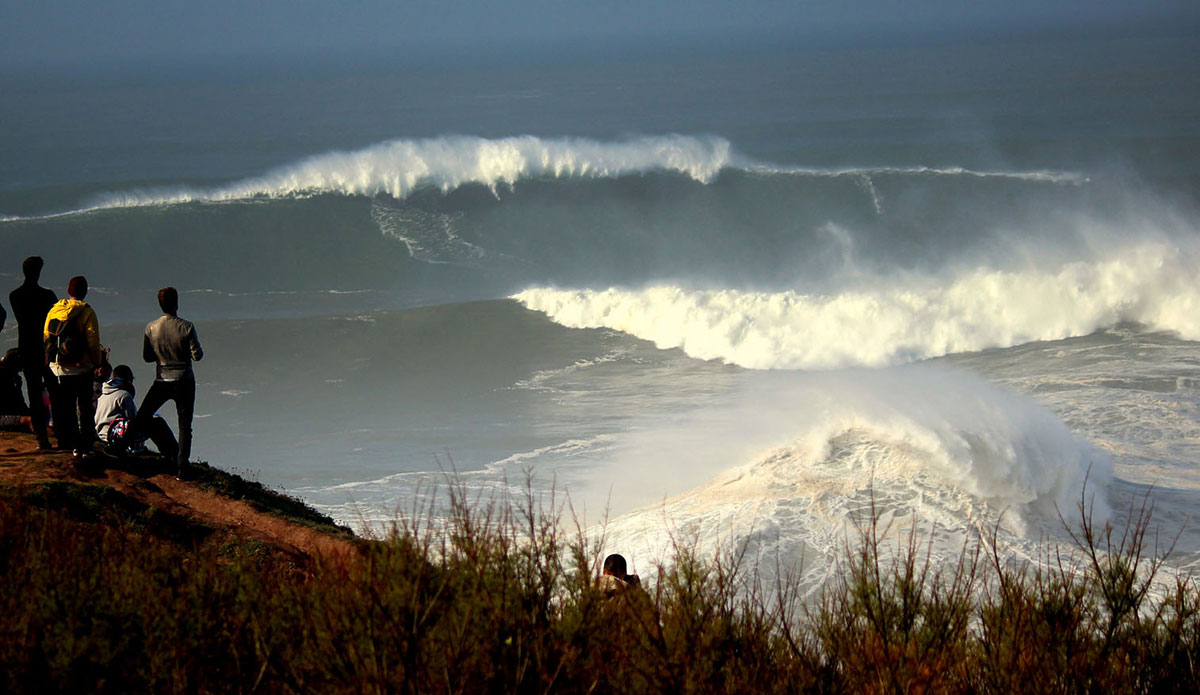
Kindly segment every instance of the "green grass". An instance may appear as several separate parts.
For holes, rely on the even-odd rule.
[[[297,498],[270,489],[257,482],[212,466],[205,462],[191,462],[189,466],[189,479],[193,484],[232,499],[244,501],[254,508],[281,518],[335,535],[352,538],[354,534],[348,527],[339,525],[331,518],[313,509]]]
[[[1149,509],[1132,510],[1124,533],[1088,522],[1085,508],[1070,552],[1084,561],[1077,572],[1050,547],[1036,566],[1008,563],[994,538],[965,546],[958,565],[936,568],[914,534],[895,547],[873,517],[862,520],[841,561],[841,573],[811,601],[785,574],[770,590],[761,588],[744,558],[731,551],[706,560],[685,547],[650,580],[651,589],[604,600],[593,587],[600,540],[560,522],[562,506],[533,498],[471,505],[452,487],[449,526],[433,525],[427,513],[402,517],[387,537],[363,542],[360,557],[301,566],[272,551],[213,538],[181,542],[138,520],[145,512],[115,507],[99,492],[59,495],[0,497],[0,691],[18,693],[1200,693],[1200,592],[1190,578],[1176,580],[1170,592],[1151,592],[1149,583],[1162,577],[1161,556],[1148,554]],[[73,513],[73,504],[106,511],[88,516]]]

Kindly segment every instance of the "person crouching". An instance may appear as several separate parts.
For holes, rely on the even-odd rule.
[[[166,421],[157,414],[148,419],[145,430],[132,438],[126,437],[129,425],[136,416],[134,377],[130,366],[122,364],[113,368],[111,378],[104,383],[96,408],[95,421],[97,435],[105,445],[105,452],[114,456],[142,453],[146,450],[144,445],[147,434],[160,454],[173,461],[178,453],[178,444]]]

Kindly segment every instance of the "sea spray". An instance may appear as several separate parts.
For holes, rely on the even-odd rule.
[[[1112,476],[1111,460],[1078,438],[1048,409],[964,372],[940,366],[922,365],[899,368],[815,373],[766,372],[746,381],[738,408],[722,407],[699,411],[689,421],[644,431],[621,448],[629,453],[613,464],[611,489],[592,491],[593,496],[606,495],[615,511],[622,512],[632,503],[644,505],[607,523],[610,547],[623,547],[645,564],[669,557],[674,543],[695,541],[707,557],[722,547],[751,544],[755,550],[794,560],[808,552],[814,568],[824,572],[842,547],[848,527],[873,512],[903,523],[895,529],[916,523],[935,540],[938,557],[952,558],[966,533],[985,533],[1000,524],[1004,543],[1029,550],[1044,534],[1061,535],[1058,512],[1070,516],[1085,497],[1095,505],[1095,520],[1101,524],[1108,516],[1107,489]],[[728,464],[738,451],[757,451],[738,465]]]

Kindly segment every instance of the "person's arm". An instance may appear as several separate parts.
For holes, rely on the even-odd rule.
[[[188,339],[191,354],[193,361],[200,361],[203,357],[203,351],[198,339],[195,329],[193,324],[189,332]]]
[[[49,325],[54,309],[53,305],[50,310],[48,310],[46,315],[43,320],[43,342],[50,338]],[[56,302],[55,306],[58,304]]]
[[[89,306],[82,317],[84,333],[86,337],[89,357],[93,366],[100,366],[103,362],[103,356],[101,352],[100,337],[98,319],[93,309]]]
[[[127,394],[121,401],[120,406],[123,415],[131,422],[136,416],[136,406],[134,397]]]
[[[142,356],[144,361],[150,363],[156,362],[156,357],[150,338],[149,331],[148,328],[144,335]]]

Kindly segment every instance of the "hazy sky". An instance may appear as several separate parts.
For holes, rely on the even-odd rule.
[[[280,56],[318,58],[322,56],[393,55],[437,49],[448,50],[480,44],[561,50],[576,43],[597,46],[681,41],[788,38],[797,41],[873,39],[891,37],[950,38],[960,33],[1041,31],[1046,28],[1123,26],[1196,27],[1200,22],[1200,1],[1187,0],[744,0],[735,3],[712,0],[325,0],[0,0],[0,71],[19,72],[44,68],[157,63],[174,64],[214,59],[225,61]]]

